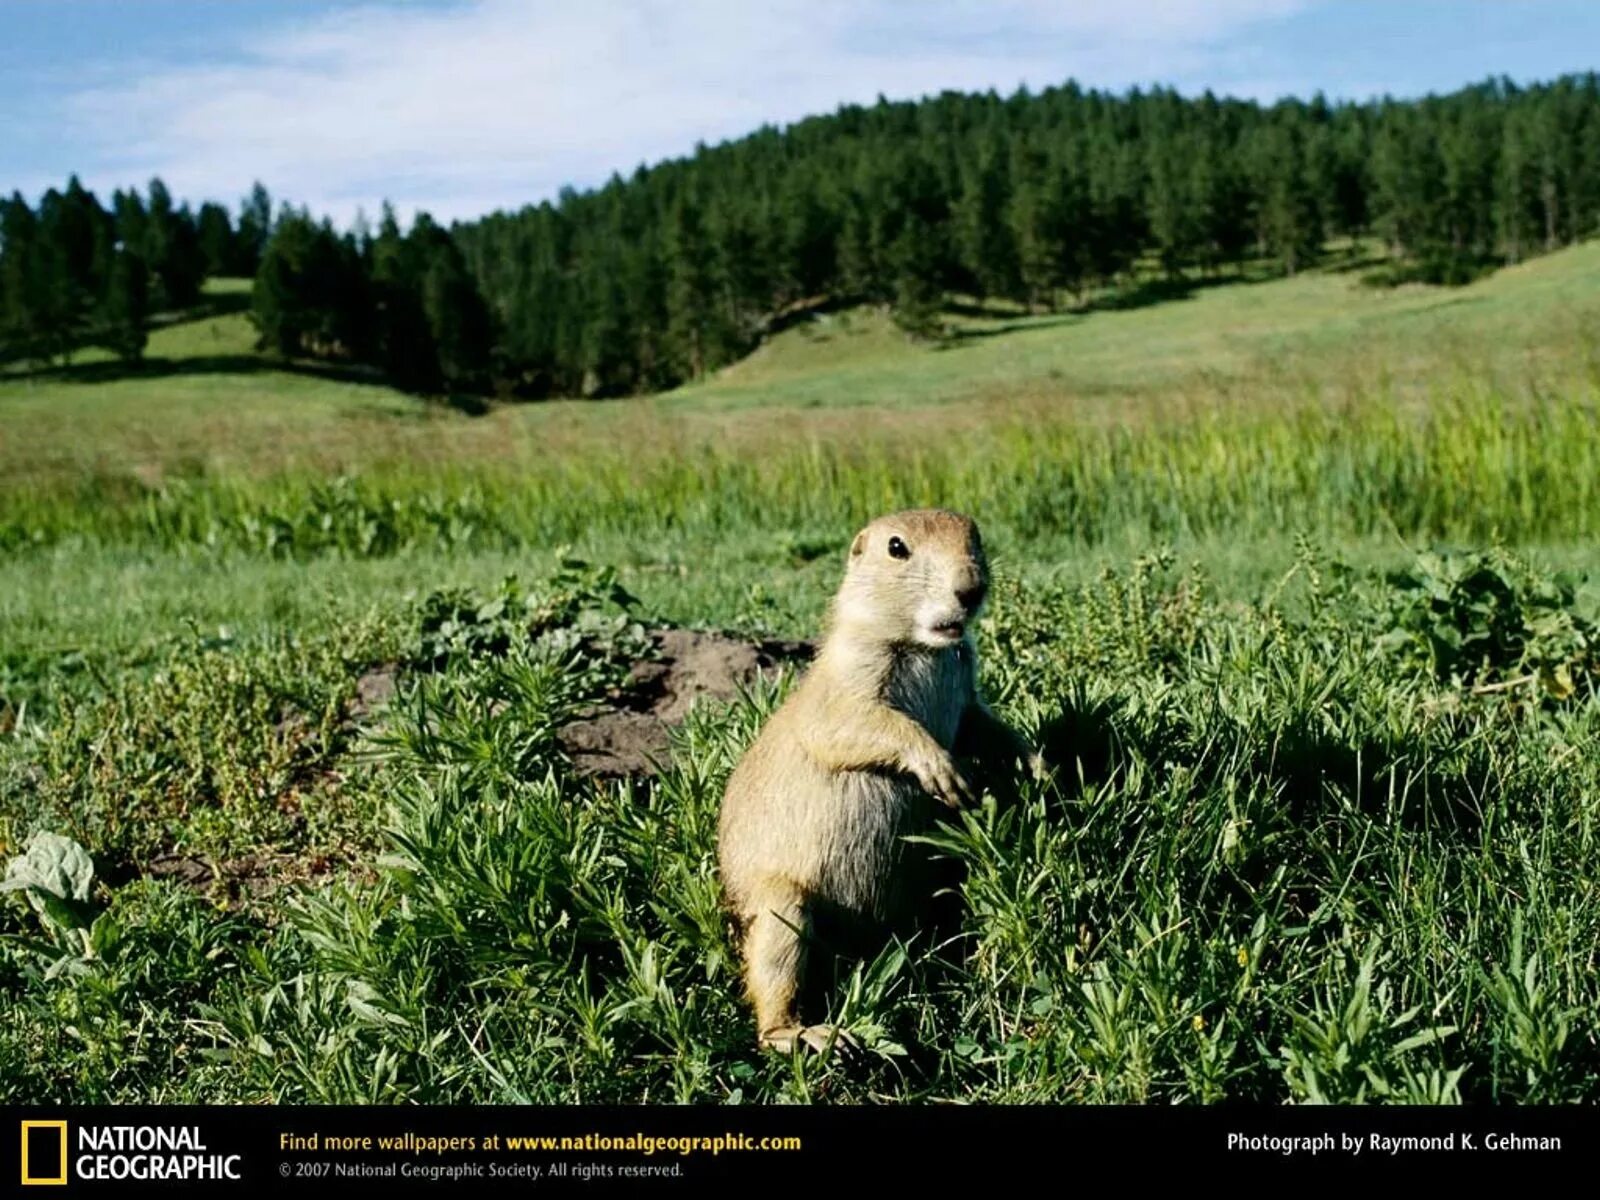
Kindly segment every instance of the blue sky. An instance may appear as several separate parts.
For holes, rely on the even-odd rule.
[[[448,220],[553,196],[563,185],[592,186],[612,172],[844,103],[957,89],[1043,87],[1067,78],[1114,90],[1156,82],[1263,99],[1322,91],[1333,97],[1412,96],[1502,74],[1523,82],[1600,66],[1600,3],[1595,0],[594,0],[407,0],[0,0],[0,188],[34,195],[73,172],[102,191],[160,174],[180,197],[234,201],[259,177],[278,195],[345,220],[390,198],[403,213],[425,208]]]

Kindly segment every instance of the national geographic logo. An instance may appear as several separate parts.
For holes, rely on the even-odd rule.
[[[67,1122],[63,1120],[23,1120],[21,1124],[21,1184],[28,1186],[64,1186],[67,1182],[68,1134]]]
[[[77,1124],[70,1144],[67,1120],[22,1120],[21,1125],[21,1183],[25,1186],[62,1186],[69,1182],[136,1181],[241,1180],[240,1156],[209,1152],[197,1126],[111,1125]]]

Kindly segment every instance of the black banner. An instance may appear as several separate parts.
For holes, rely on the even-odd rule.
[[[895,1107],[487,1107],[483,1108],[151,1107],[6,1109],[7,1151],[0,1159],[3,1182],[80,1191],[254,1192],[278,1182],[297,1192],[440,1190],[464,1184],[476,1191],[692,1191],[713,1184],[776,1182],[784,1186],[999,1184],[1042,1177],[1067,1182],[1109,1170],[1134,1181],[1151,1173],[1190,1172],[1210,1181],[1335,1171],[1380,1177],[1397,1172],[1476,1178],[1508,1172],[1527,1179],[1579,1170],[1590,1179],[1600,1164],[1596,1109],[1195,1108]]]

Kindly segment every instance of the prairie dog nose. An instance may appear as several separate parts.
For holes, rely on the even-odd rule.
[[[958,587],[955,594],[958,601],[964,609],[970,612],[976,610],[982,603],[986,595],[986,585],[981,582],[977,582],[962,587]]]

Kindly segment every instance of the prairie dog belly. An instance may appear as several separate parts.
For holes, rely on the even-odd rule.
[[[874,923],[893,924],[906,915],[907,903],[916,895],[921,874],[919,864],[926,856],[925,848],[906,843],[905,837],[926,831],[935,821],[937,803],[911,778],[886,773],[851,771],[834,777],[836,804],[827,834],[830,852],[823,856],[824,869],[817,883],[817,896],[840,909],[872,919]]]
[[[913,778],[899,773],[851,771],[834,776],[835,805],[830,806],[829,852],[822,857],[826,867],[818,894],[841,907],[890,925],[900,920],[926,887],[927,850],[903,840],[931,828],[941,807]],[[946,651],[909,653],[897,661],[884,697],[893,706],[919,722],[946,750],[953,746],[962,713],[972,688],[971,649],[962,643]]]

